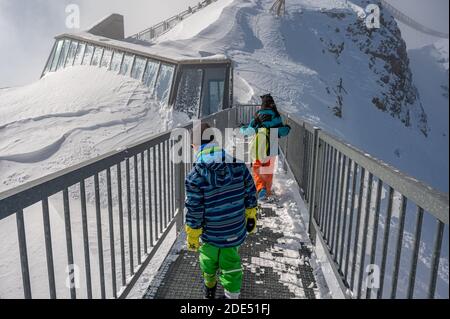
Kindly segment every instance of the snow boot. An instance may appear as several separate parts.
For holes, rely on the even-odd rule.
[[[212,288],[208,288],[205,284],[204,288],[205,296],[204,294],[204,299],[215,299],[216,295],[217,288],[217,284]]]
[[[223,299],[232,300],[238,300],[240,297],[240,293],[231,293],[227,291],[225,291],[225,296],[224,294]]]
[[[263,188],[263,189],[260,190],[258,194],[258,200],[261,201],[265,201],[267,197],[267,190]]]

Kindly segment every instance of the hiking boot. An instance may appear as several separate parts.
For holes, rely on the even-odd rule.
[[[209,288],[205,285],[204,287],[205,293],[204,299],[215,299],[216,295],[217,287],[217,283],[213,288]]]
[[[259,191],[258,196],[258,200],[262,201],[266,200],[267,197],[267,193],[266,189],[263,189]]]

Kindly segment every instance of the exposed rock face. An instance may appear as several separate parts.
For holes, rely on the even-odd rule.
[[[398,119],[408,127],[417,127],[426,137],[429,131],[427,116],[421,103],[418,92],[414,84],[406,46],[396,21],[389,12],[383,9],[382,5],[378,3],[381,10],[380,28],[368,28],[364,18],[355,19],[355,14],[346,10],[337,9],[333,11],[326,10],[322,13],[331,19],[330,26],[334,24],[340,27],[333,27],[335,31],[335,36],[321,36],[320,40],[324,46],[323,54],[332,54],[335,58],[337,64],[341,64],[344,55],[348,55],[350,50],[358,50],[368,58],[368,69],[375,78],[378,89],[374,95],[368,98],[376,108]],[[360,0],[358,4],[363,8],[375,1]],[[344,95],[332,89],[336,93],[338,104],[344,100]],[[340,111],[336,113],[336,107],[333,107],[334,114],[340,117],[344,111],[340,106]],[[345,109],[345,100],[343,105]]]
[[[427,116],[421,103],[418,92],[413,83],[412,75],[406,45],[402,38],[400,30],[395,20],[388,11],[384,10],[380,2],[377,4],[381,7],[380,29],[369,29],[363,19],[358,20],[347,27],[346,36],[363,52],[369,56],[369,68],[378,78],[377,82],[381,89],[378,95],[372,97],[372,103],[379,109],[402,121],[408,127],[415,126],[426,136],[429,131],[427,120]],[[361,1],[361,6],[364,7],[374,1]]]

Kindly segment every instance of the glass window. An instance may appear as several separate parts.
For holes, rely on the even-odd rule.
[[[90,65],[93,55],[94,50],[94,46],[92,45],[87,45],[85,49],[84,57],[82,63],[82,65]]]
[[[70,46],[71,41],[69,40],[64,40],[64,43],[62,48],[57,68],[59,70],[60,68],[64,68],[66,59],[67,57]]]
[[[146,59],[142,57],[136,57],[135,60],[131,73],[131,77],[138,80],[141,80],[144,72],[146,61]]]
[[[155,90],[155,98],[163,104],[167,104],[168,103],[171,87],[173,77],[175,68],[174,66],[166,64],[161,64],[160,70]]]
[[[125,54],[121,67],[120,72],[121,75],[129,75],[131,70],[134,58],[134,56],[130,54]]]
[[[103,48],[101,47],[96,47],[95,49],[91,63],[92,66],[99,66],[102,56],[103,52]]]
[[[77,48],[77,49],[75,57],[73,66],[74,65],[81,65],[85,51],[86,44],[84,43],[80,43]]]
[[[77,51],[78,43],[77,41],[72,41],[70,47],[66,61],[65,66],[72,66],[74,61],[75,56]]]
[[[198,115],[201,98],[202,90],[203,69],[185,69],[183,72],[178,90],[176,102],[175,106],[175,110],[183,112],[187,114],[191,118],[197,117]]]
[[[150,89],[151,94],[153,94],[154,89],[158,72],[159,66],[159,62],[151,60],[148,60],[145,72],[144,73],[143,80],[144,84],[148,86]]]
[[[54,58],[52,62],[51,72],[52,71],[56,71],[60,55],[64,41],[63,40],[59,40],[57,44],[57,45]]]
[[[218,112],[223,109],[224,87],[224,81],[210,80],[209,83],[209,114],[212,114]]]
[[[123,53],[118,51],[114,51],[113,56],[111,63],[111,67],[110,70],[114,72],[118,73],[121,67],[121,65],[123,57]]]
[[[53,61],[55,54],[55,53],[57,46],[55,43],[52,49],[44,71],[44,75],[50,72]]]
[[[100,67],[104,68],[109,69],[111,62],[112,54],[112,50],[109,50],[105,49],[101,62]]]

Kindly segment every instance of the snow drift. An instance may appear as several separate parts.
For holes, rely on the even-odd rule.
[[[368,30],[359,16],[369,2],[360,0],[350,2],[331,0],[311,1],[305,0],[289,1],[287,17],[278,18],[269,12],[272,0],[255,0],[251,1],[234,1],[225,8],[217,5],[216,10],[222,14],[211,24],[212,7],[189,18],[180,25],[163,36],[155,46],[163,48],[176,47],[188,47],[192,51],[226,54],[234,60],[236,77],[235,86],[236,100],[240,102],[258,102],[258,95],[269,92],[275,96],[280,107],[286,111],[295,113],[377,157],[443,191],[448,191],[448,156],[448,139],[436,138],[436,130],[448,136],[448,123],[437,109],[448,108],[445,104],[437,107],[428,100],[422,99],[417,87],[420,81],[425,81],[434,74],[426,73],[413,74],[406,47],[395,19],[387,11],[383,11],[381,29]],[[190,32],[192,24],[200,33]],[[441,124],[435,122],[435,118],[440,118]],[[439,103],[448,103],[448,98]]]
[[[65,168],[168,129],[176,122],[184,122],[183,114],[173,115],[172,111],[151,99],[148,88],[132,78],[116,75],[103,69],[81,66],[67,69],[54,73],[50,73],[36,83],[24,87],[7,89],[0,91],[0,181],[0,191]]]

